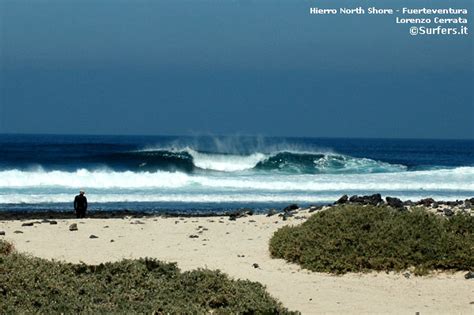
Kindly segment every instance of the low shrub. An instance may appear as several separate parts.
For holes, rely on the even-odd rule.
[[[181,314],[199,314],[211,312],[217,314],[240,313],[277,313],[285,314],[290,312],[268,294],[260,283],[241,280],[232,280],[220,271],[200,270],[181,272],[175,263],[165,263],[152,259],[126,260],[118,262],[93,265],[64,263],[42,259],[3,250],[9,247],[8,243],[0,241],[0,307],[3,314],[18,313],[43,313],[47,314],[74,313],[102,314],[106,313]]]
[[[474,268],[474,218],[466,214],[458,214],[450,218],[435,215],[423,209],[415,209],[411,211],[399,211],[389,207],[379,206],[341,205],[315,214],[301,225],[283,227],[276,232],[270,242],[270,252],[273,257],[286,259],[312,271],[336,273],[361,272],[373,270],[384,271],[400,271],[412,268],[416,274],[425,274],[432,270],[468,270]]]

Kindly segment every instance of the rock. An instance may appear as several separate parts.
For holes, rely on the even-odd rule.
[[[21,225],[22,226],[33,226],[34,224],[34,222],[26,222]]]
[[[4,236],[5,235],[5,231],[0,231],[0,236]]]
[[[59,223],[56,221],[52,220],[48,222],[50,223],[48,224],[52,225],[56,225]]]
[[[324,206],[312,206],[310,207],[308,212],[309,212],[311,213],[322,209]]]
[[[199,238],[199,236],[197,235],[189,235],[189,238]]]
[[[259,268],[259,265],[257,263],[253,263],[252,266],[255,268]]]
[[[387,204],[392,207],[395,208],[403,208],[404,206],[403,202],[398,198],[392,197],[387,196],[386,199]]]
[[[373,205],[375,206],[380,204],[383,203],[383,199],[382,199],[380,194],[372,194],[374,195],[363,196],[359,196],[355,195],[350,197],[349,200],[349,202],[361,204],[366,205]]]
[[[289,212],[286,212],[279,214],[279,217],[282,217],[283,221],[286,221],[289,217],[293,217],[293,214]]]
[[[17,234],[23,234],[23,231],[15,230],[14,233]]]
[[[344,195],[340,197],[335,203],[336,204],[343,204],[347,203],[349,199],[348,195]]]
[[[407,200],[403,202],[404,206],[413,206],[414,204],[414,202],[410,200]]]
[[[474,272],[472,271],[468,271],[470,272],[467,272],[464,276],[465,279],[474,279]]]
[[[454,211],[453,210],[449,208],[447,208],[443,209],[443,211],[444,215],[448,216],[452,216],[454,215]]]
[[[274,209],[270,209],[267,214],[267,217],[269,217],[274,215],[278,213],[277,210]]]
[[[238,218],[240,218],[245,217],[249,215],[253,215],[253,210],[248,208],[244,208],[230,213],[228,214],[229,216],[229,220],[235,220]]]
[[[115,242],[112,238],[110,241],[111,243],[114,242]]]
[[[298,205],[296,204],[292,204],[288,206],[283,209],[284,212],[288,212],[299,209]]]
[[[145,222],[139,220],[135,220],[135,221],[130,222],[130,224],[137,224],[142,225],[140,224],[145,224]]]
[[[95,235],[90,235],[89,238],[92,239],[96,239],[99,237]]]
[[[432,205],[432,209],[433,208],[435,209],[439,207],[439,203],[438,202],[434,202]]]
[[[407,272],[403,274],[404,277],[408,279],[408,277],[409,279],[411,275],[410,272]]]
[[[74,223],[70,225],[69,228],[70,231],[77,231],[78,229],[77,225],[78,224]]]
[[[426,199],[422,199],[415,204],[420,205],[422,205],[426,207],[428,207],[436,201],[432,198],[424,198]]]
[[[245,208],[241,210],[243,212],[247,215],[252,216],[254,214],[254,210],[249,208]]]

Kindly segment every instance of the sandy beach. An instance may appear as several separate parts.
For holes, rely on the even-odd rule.
[[[257,281],[265,285],[270,293],[291,310],[298,310],[305,314],[339,314],[343,313],[376,314],[468,314],[474,313],[474,282],[463,278],[463,273],[448,274],[444,273],[423,277],[390,273],[349,274],[338,276],[302,270],[299,266],[269,257],[268,242],[272,234],[283,225],[300,223],[311,214],[303,211],[285,221],[277,216],[253,215],[232,221],[227,217],[209,217],[167,218],[163,217],[100,219],[66,219],[56,220],[57,224],[32,220],[0,221],[0,230],[5,232],[4,239],[12,242],[18,251],[45,258],[78,263],[96,264],[128,258],[152,257],[169,262],[176,262],[181,269],[186,270],[198,268],[219,269],[233,277]],[[69,225],[77,223],[78,231],[69,231]],[[36,222],[31,226],[21,226],[26,222]]]

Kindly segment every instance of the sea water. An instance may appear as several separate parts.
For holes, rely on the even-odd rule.
[[[68,211],[72,209],[72,202],[79,189],[85,190],[92,210],[127,210],[201,213],[218,212],[245,207],[263,210],[282,207],[290,203],[303,205],[332,203],[342,195],[382,193],[382,195],[414,200],[429,197],[441,200],[454,200],[474,197],[474,140],[417,140],[236,137],[121,136],[10,135],[0,135],[0,210],[35,211],[53,210]]]

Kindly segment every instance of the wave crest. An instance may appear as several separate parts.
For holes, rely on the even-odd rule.
[[[290,174],[312,174],[369,173],[398,172],[407,170],[406,166],[378,161],[367,158],[358,158],[340,154],[284,151],[269,153],[262,153],[258,152],[246,155],[241,155],[221,153],[214,153],[198,151],[190,148],[182,149],[168,149],[148,150],[117,154],[110,158],[108,163],[120,161],[127,165],[126,169],[137,171],[154,171],[159,170],[191,172],[204,170],[221,172],[264,171],[272,171]]]

